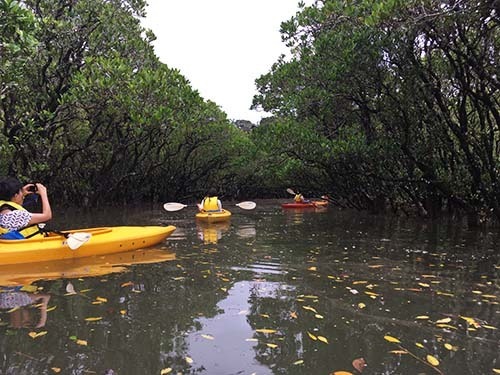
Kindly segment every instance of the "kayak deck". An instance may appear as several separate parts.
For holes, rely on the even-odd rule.
[[[196,214],[196,219],[211,223],[215,222],[219,222],[229,220],[231,216],[231,212],[227,210],[223,209],[221,212],[200,212]]]
[[[75,250],[69,248],[65,237],[54,233],[46,237],[36,237],[20,240],[0,240],[0,264],[14,264],[68,259],[130,251],[155,245],[163,241],[174,232],[176,226],[119,226],[113,227],[90,228],[64,231],[68,233],[84,232],[92,234],[91,238]]]
[[[305,203],[295,203],[297,202],[289,203],[283,203],[281,206],[284,208],[313,208],[324,207],[328,205],[328,201],[324,200],[321,200],[317,201],[313,201]]]

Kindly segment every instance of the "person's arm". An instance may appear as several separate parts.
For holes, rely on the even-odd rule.
[[[44,294],[40,295],[34,295],[32,296],[33,302],[37,302],[40,301],[41,304],[40,309],[40,319],[37,325],[36,324],[36,328],[40,328],[45,326],[47,318],[47,312],[48,302],[50,299],[50,295]]]
[[[30,221],[29,220],[29,225],[34,224],[41,223],[50,220],[52,217],[52,213],[50,203],[49,201],[46,187],[40,183],[36,183],[37,191],[41,199],[42,207],[42,213],[32,213],[32,217]],[[30,193],[27,187],[32,185],[30,184],[23,187],[23,193]]]

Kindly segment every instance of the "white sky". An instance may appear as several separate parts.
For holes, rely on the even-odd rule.
[[[255,123],[269,114],[250,110],[253,96],[257,93],[254,80],[270,71],[272,65],[282,53],[287,54],[288,50],[281,40],[280,27],[281,22],[286,21],[298,11],[298,0],[148,0],[147,17],[142,21],[143,26],[152,30],[158,39],[154,43],[155,51],[160,60],[171,68],[176,68],[189,80],[193,89],[197,90],[204,99],[217,103],[230,119],[245,119]],[[312,0],[304,3],[311,4]]]

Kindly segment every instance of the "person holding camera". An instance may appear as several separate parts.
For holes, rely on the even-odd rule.
[[[37,224],[52,219],[52,213],[46,187],[40,183],[31,183],[23,186],[19,180],[13,177],[4,177],[0,179],[0,239],[18,239],[29,238],[41,233]],[[30,212],[23,207],[24,198],[29,194],[39,193],[42,205],[42,213],[34,213]]]

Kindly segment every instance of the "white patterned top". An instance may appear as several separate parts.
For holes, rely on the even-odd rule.
[[[32,218],[32,214],[30,212],[22,210],[14,210],[6,213],[0,214],[0,227],[10,230],[18,230],[27,226]]]

